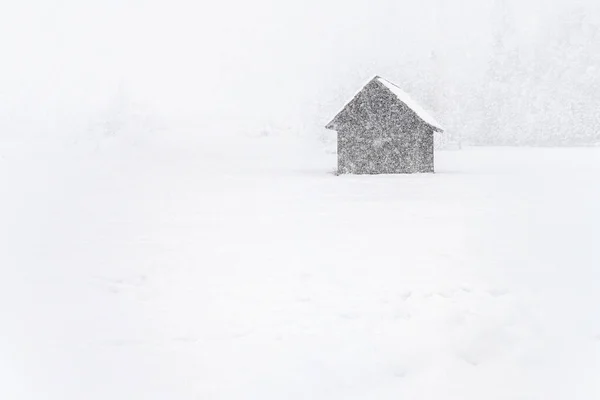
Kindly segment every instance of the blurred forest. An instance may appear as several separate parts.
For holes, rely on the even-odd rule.
[[[173,126],[187,126],[190,135],[222,135],[232,132],[266,135],[288,133],[318,137],[333,137],[323,126],[373,75],[380,75],[400,86],[431,111],[447,130],[437,141],[440,146],[482,145],[575,146],[600,144],[600,3],[596,0],[419,0],[306,0],[300,3],[265,0],[210,3],[187,0],[108,0],[101,2],[25,0],[0,4],[0,47],[4,59],[0,66],[0,138],[76,136],[117,136],[133,130],[138,136],[163,135]]]
[[[600,26],[597,16],[589,15],[584,6],[574,6],[567,8],[565,13],[544,22],[541,35],[532,43],[522,43],[517,39],[510,10],[505,1],[497,1],[493,21],[493,40],[488,62],[480,82],[471,85],[457,86],[451,81],[438,81],[439,86],[430,89],[429,102],[447,125],[448,137],[442,140],[484,145],[540,145],[544,146],[577,145],[600,145]],[[443,70],[443,62],[438,55],[432,58],[432,70]]]

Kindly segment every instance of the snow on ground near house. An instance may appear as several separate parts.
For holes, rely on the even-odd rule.
[[[472,149],[436,153],[435,175],[381,176],[333,176],[335,158],[304,140],[285,141],[274,136],[240,139],[155,142],[133,147],[117,144],[86,148],[10,143],[0,144],[0,221],[0,266],[0,399],[262,399],[462,399],[599,399],[600,391],[600,149]]]

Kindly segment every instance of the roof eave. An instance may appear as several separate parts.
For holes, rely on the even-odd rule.
[[[434,125],[425,121],[421,118],[419,116],[419,120],[426,126],[430,128],[435,132],[443,133],[446,130],[440,126]]]

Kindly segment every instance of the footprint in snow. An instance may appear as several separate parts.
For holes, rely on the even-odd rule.
[[[412,291],[407,291],[405,292],[400,294],[400,298],[404,301],[408,300],[412,295]]]
[[[397,378],[402,378],[406,377],[407,373],[406,369],[401,367],[398,367],[393,369],[393,376]]]
[[[509,291],[506,289],[490,289],[492,290],[488,290],[488,294],[489,294],[494,297],[500,297],[509,294]]]

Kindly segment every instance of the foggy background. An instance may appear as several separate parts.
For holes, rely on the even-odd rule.
[[[132,0],[78,1],[4,0],[0,6],[0,134],[3,139],[64,137],[82,139],[96,135],[117,135],[125,127],[139,135],[166,135],[170,126],[194,126],[193,135],[219,135],[225,132],[289,131],[308,135],[328,135],[323,126],[374,74],[383,76],[409,92],[436,116],[448,130],[440,139],[447,144],[465,143],[495,145],[590,145],[600,143],[600,69],[600,7],[597,0],[473,0],[455,1],[433,0],[407,1],[376,0],[283,2],[272,0],[205,2],[178,0]]]

